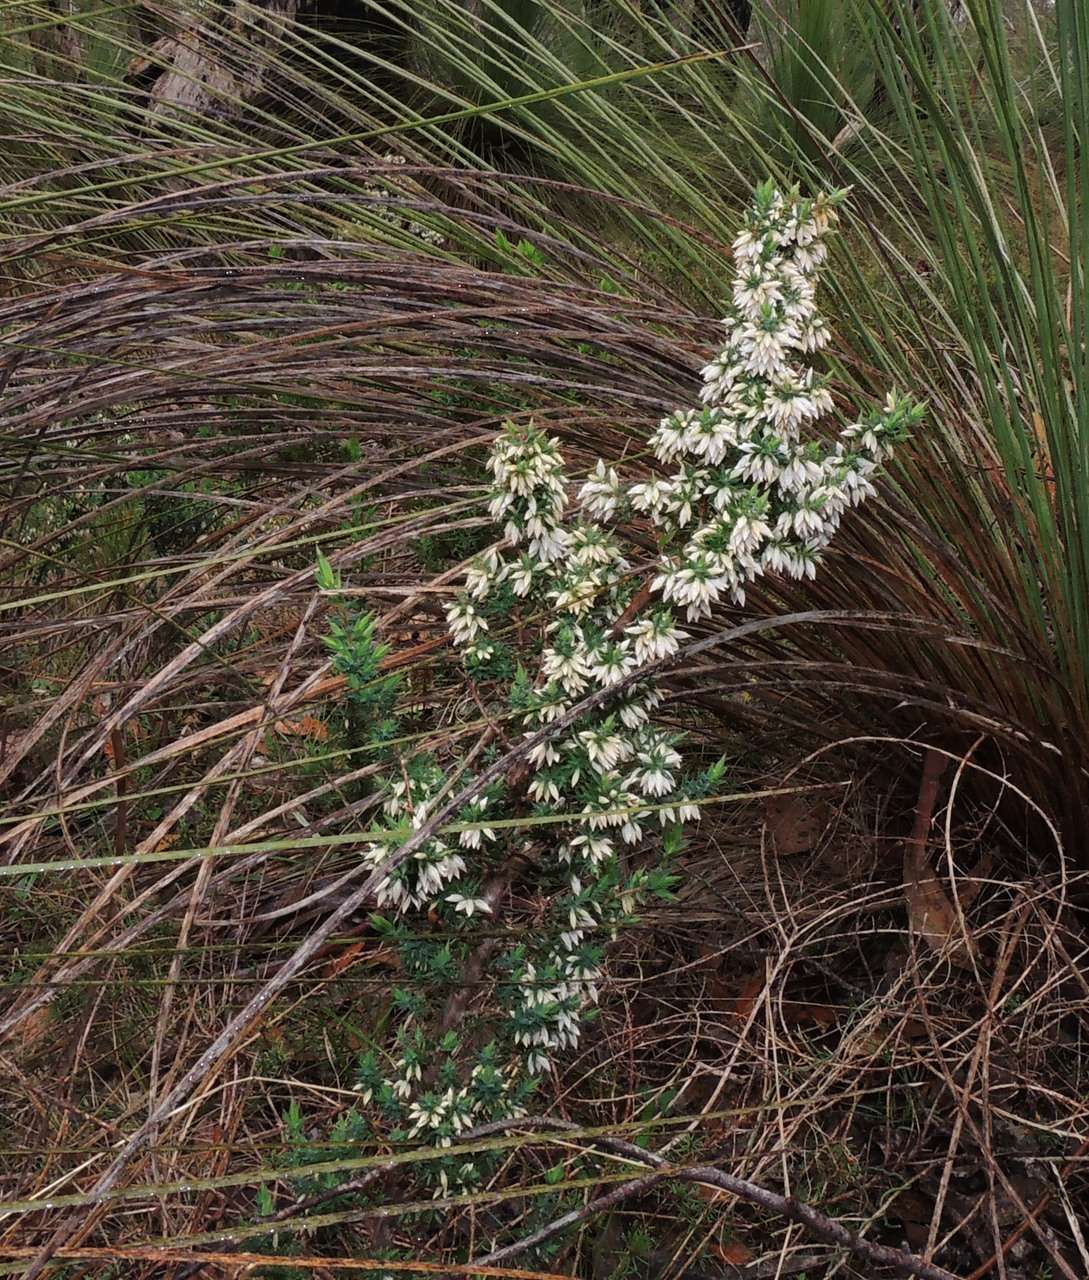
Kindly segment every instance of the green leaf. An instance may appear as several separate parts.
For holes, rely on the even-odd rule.
[[[341,585],[339,576],[326,556],[319,550],[317,554],[317,564],[316,577],[319,588],[328,591],[334,591],[339,589]]]

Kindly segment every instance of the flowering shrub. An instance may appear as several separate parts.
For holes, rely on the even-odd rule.
[[[576,1045],[598,995],[606,942],[649,898],[670,896],[684,825],[698,819],[700,800],[719,788],[722,762],[697,775],[684,770],[679,736],[655,719],[661,696],[641,672],[678,652],[687,635],[680,624],[705,618],[723,597],[740,606],[747,584],[766,572],[811,578],[846,509],[871,496],[877,466],[921,417],[922,408],[898,396],[830,440],[810,430],[833,406],[827,379],[805,362],[829,340],[814,293],[841,192],[806,200],[768,186],[761,187],[734,247],[737,270],[723,348],[704,370],[700,404],[665,417],[651,440],[661,472],[629,484],[602,459],[579,490],[579,511],[569,511],[569,485],[557,442],[531,425],[509,425],[490,450],[490,513],[503,536],[468,566],[464,589],[447,608],[448,631],[461,656],[466,688],[489,726],[478,749],[457,762],[426,754],[403,758],[385,746],[392,765],[383,787],[387,833],[363,851],[373,868],[387,867],[378,887],[380,926],[398,946],[413,988],[395,993],[397,1024],[392,1055],[365,1054],[357,1088],[394,1136],[444,1146],[478,1122],[520,1115],[555,1055]],[[373,698],[376,741],[389,742],[393,696],[368,619],[336,626],[329,642],[356,698]],[[465,787],[521,734],[536,738],[523,765],[482,787],[453,824],[397,861],[398,848],[425,824],[452,786]],[[660,550],[650,573],[635,573],[618,533],[619,522],[644,522]],[[510,931],[498,917],[515,879],[533,902],[532,928]],[[440,1189],[476,1178],[475,1164],[439,1169]],[[485,1036],[465,1018],[471,1001],[484,1013]],[[322,564],[324,586],[336,586],[330,568]]]

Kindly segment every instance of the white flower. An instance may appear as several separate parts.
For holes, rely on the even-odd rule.
[[[490,549],[475,560],[466,572],[466,588],[469,595],[477,599],[485,598],[498,578],[500,570],[499,557],[494,549]]]
[[[877,491],[870,477],[876,469],[876,463],[869,459],[859,458],[846,471],[841,481],[848,503],[853,506],[859,504],[868,498],[876,496]]]
[[[660,590],[664,598],[686,606],[688,619],[693,622],[709,613],[723,591],[732,588],[736,582],[723,563],[700,552],[685,561],[681,567],[659,575],[654,579],[653,588]]]
[[[816,391],[805,385],[802,380],[786,376],[770,388],[768,411],[775,429],[792,436],[803,422],[820,417],[823,411],[824,398]]]
[[[624,727],[628,729],[636,729],[647,720],[650,711],[641,696],[631,696],[625,698],[617,705],[616,710]]]
[[[380,907],[392,905],[399,911],[404,911],[416,905],[415,899],[411,897],[399,879],[386,876],[379,883],[376,888],[376,900]]]
[[[572,530],[568,543],[568,557],[576,563],[587,565],[604,565],[619,559],[619,549],[609,533],[600,526],[590,525],[579,525]]]
[[[669,500],[672,492],[672,486],[670,482],[662,479],[657,479],[635,485],[629,489],[629,499],[636,510],[654,515],[661,511]]]
[[[646,796],[660,797],[669,793],[675,787],[675,778],[673,774],[660,765],[650,765],[644,770],[632,775],[632,784],[638,786]]]
[[[492,842],[495,838],[495,832],[492,828],[481,825],[459,832],[459,843],[461,847],[476,850],[482,847],[484,842]],[[478,811],[474,816],[475,819],[483,818],[483,813]]]
[[[592,675],[602,686],[609,686],[618,682],[636,667],[636,659],[626,641],[607,643],[597,650],[592,659]]]
[[[620,830],[621,839],[627,844],[632,845],[639,843],[643,838],[643,829],[633,816],[623,823]]]
[[[600,771],[611,770],[618,764],[627,759],[631,752],[631,746],[626,739],[604,727],[580,732],[577,736],[591,763]]]
[[[761,562],[764,568],[776,573],[788,573],[793,563],[793,559],[788,541],[777,538],[773,538],[766,543],[761,554]]]
[[[456,644],[463,646],[472,643],[481,631],[488,631],[488,623],[478,612],[471,601],[463,597],[446,606],[446,614],[449,630]]]
[[[592,606],[603,586],[602,578],[598,570],[578,566],[563,582],[559,589],[550,590],[551,597],[558,609],[580,616],[586,613]]]
[[[620,478],[614,468],[606,467],[603,459],[599,459],[594,471],[581,488],[579,495],[580,500],[588,514],[598,519],[610,519],[616,512],[621,496]]]
[[[687,432],[687,450],[711,465],[717,465],[722,462],[730,450],[737,442],[737,428],[733,420],[719,408],[711,408],[694,417]]]
[[[813,271],[823,263],[828,253],[827,245],[822,241],[814,241],[808,246],[797,246],[794,253],[794,261],[802,271]]]
[[[787,513],[790,524],[790,528],[794,535],[804,540],[821,534],[824,529],[827,517],[824,509],[828,494],[826,488],[818,487],[798,496],[798,505],[793,514]]]
[[[457,893],[447,895],[446,900],[454,905],[455,911],[470,917],[477,911],[486,914],[492,914],[492,909],[488,902],[484,899],[465,896]]]
[[[674,805],[663,806],[659,811],[659,819],[662,826],[678,822],[684,823],[699,820],[700,816],[699,806],[689,801],[684,801]]]
[[[478,640],[467,646],[464,653],[466,659],[482,663],[491,659],[495,652],[495,647],[491,642]]]
[[[804,489],[820,482],[825,472],[820,463],[808,458],[803,450],[799,449],[794,452],[781,470],[778,479],[779,488],[788,493],[798,493]]]
[[[803,543],[793,542],[788,539],[777,539],[768,543],[765,549],[764,556],[767,567],[795,579],[815,578],[818,556],[812,548]]]
[[[675,770],[679,768],[682,762],[680,755],[670,744],[669,739],[658,735],[651,735],[648,745],[636,754],[637,766],[626,785],[637,787],[646,795],[657,797],[665,796],[676,787]]]
[[[684,527],[692,522],[705,491],[706,471],[694,470],[674,478],[666,504],[666,508],[680,527]]]
[[[775,440],[752,441],[742,444],[739,449],[739,456],[731,470],[731,476],[751,483],[769,485],[775,482],[781,475],[783,452]]]
[[[430,898],[441,891],[444,885],[465,873],[466,865],[460,854],[452,853],[439,841],[434,841],[417,851],[405,866],[415,869],[417,896],[421,899]]]
[[[546,803],[560,800],[561,794],[558,784],[553,776],[545,772],[538,772],[529,783],[527,789],[531,797],[540,803]]]
[[[493,521],[498,521],[503,519],[514,504],[514,499],[512,495],[500,492],[493,495],[489,502],[488,512]],[[520,532],[515,525],[514,530],[514,536],[511,540],[516,542],[520,536]]]
[[[516,564],[510,565],[506,573],[506,578],[516,596],[523,597],[528,596],[534,581],[535,563],[531,556],[523,555]]]
[[[541,671],[546,678],[559,682],[568,693],[577,695],[586,689],[591,670],[584,647],[580,644],[569,653],[565,653],[553,648],[546,649],[542,656]]]
[[[799,326],[799,337],[798,346],[801,351],[808,353],[819,351],[826,345],[830,337],[830,333],[824,319],[817,316]]]
[[[547,1054],[540,1049],[533,1049],[526,1055],[526,1071],[531,1076],[543,1075],[550,1068],[550,1060]]]
[[[733,301],[738,310],[751,319],[758,319],[765,307],[773,306],[781,301],[783,296],[783,285],[777,274],[755,264],[750,266],[744,275],[739,274],[733,290]]]
[[[762,251],[764,240],[763,235],[752,229],[746,228],[737,237],[734,241],[732,247],[734,259],[739,263],[744,263],[759,257]]]
[[[751,553],[757,550],[762,542],[771,535],[771,528],[763,518],[755,515],[740,515],[736,521],[730,536],[730,549],[736,554],[741,555]]]
[[[737,351],[732,347],[727,347],[715,359],[701,370],[703,385],[700,391],[700,399],[703,404],[718,405],[727,399],[740,378],[744,375],[744,367]]]
[[[401,1058],[396,1065],[396,1070],[406,1081],[410,1082],[414,1080],[418,1081],[422,1079],[422,1066],[418,1061],[408,1062]]]
[[[789,348],[795,344],[799,335],[797,327],[791,322],[774,322],[767,324],[747,324],[742,328],[739,336],[742,349],[745,355],[745,367],[751,373],[765,377],[771,377],[783,373],[786,369],[786,359]]]
[[[425,1129],[438,1127],[442,1123],[444,1116],[444,1111],[441,1100],[428,1108],[422,1101],[418,1100],[410,1104],[408,1117],[412,1124],[413,1133]]]
[[[609,838],[592,831],[587,831],[580,834],[571,840],[569,847],[571,852],[586,857],[594,868],[614,855],[614,846]]]
[[[530,551],[545,564],[550,564],[563,558],[567,549],[567,533],[557,527],[548,527],[541,525],[538,531],[530,539]]]
[[[667,464],[687,448],[689,423],[694,414],[690,411],[682,411],[661,420],[658,430],[650,438],[650,443],[660,461]]]
[[[597,924],[597,919],[593,912],[585,907],[578,905],[570,905],[568,912],[568,920],[570,929],[587,928],[594,928]]]
[[[568,703],[564,696],[564,688],[557,683],[551,683],[543,689],[536,690],[537,702],[535,711],[530,713],[530,718],[540,724],[549,724],[562,717],[568,711]]]
[[[877,429],[874,424],[856,423],[844,429],[841,436],[847,440],[855,441],[861,449],[873,454],[877,454],[882,450]]]
[[[672,656],[678,651],[680,640],[688,638],[688,633],[676,626],[671,610],[658,610],[652,614],[629,626],[625,632],[634,639],[635,659],[639,665]]]
[[[528,752],[527,757],[532,764],[538,768],[552,765],[558,762],[561,758],[560,754],[552,740],[546,740],[539,743]]]
[[[794,262],[784,259],[777,264],[778,277],[782,285],[782,313],[787,318],[804,323],[816,313],[816,297],[815,276],[811,273],[804,271]]]

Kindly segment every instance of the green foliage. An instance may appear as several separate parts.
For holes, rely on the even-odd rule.
[[[851,130],[861,117],[871,127],[881,122],[882,106],[875,97],[878,81],[878,62],[875,56],[876,23],[866,0],[790,0],[773,11],[757,5],[753,33],[763,40],[769,61],[767,81],[743,80],[733,106],[778,162],[792,168],[799,157],[818,168],[829,161],[829,142],[838,147],[847,141],[842,132]]]
[[[317,558],[318,567],[316,573],[317,586],[324,591],[337,592],[341,586],[340,576],[323,553],[319,551]]]
[[[390,652],[390,646],[376,638],[376,618],[367,612],[352,613],[346,610],[343,617],[330,619],[328,633],[323,640],[331,653],[335,671],[346,678],[349,695],[354,707],[381,723],[395,704],[400,681],[396,675],[381,675],[383,662]],[[326,568],[319,567],[319,573],[332,572],[326,561]]]
[[[341,1114],[329,1132],[327,1143],[316,1143],[308,1136],[305,1118],[297,1101],[292,1100],[282,1119],[285,1145],[279,1160],[286,1168],[333,1162],[368,1151],[373,1143],[373,1130],[367,1118],[353,1108]],[[294,1193],[299,1196],[309,1196],[335,1190],[354,1175],[352,1170],[327,1170],[317,1174],[295,1176],[289,1179]],[[273,1212],[273,1198],[267,1186],[261,1186],[258,1193],[258,1212],[263,1215]],[[332,1196],[327,1202],[334,1210],[340,1202]]]
[[[478,528],[457,528],[435,534],[426,534],[417,540],[416,547],[421,567],[429,573],[437,574],[467,559],[481,551],[490,541],[490,530]]]
[[[415,69],[425,77],[436,102],[467,101],[478,104],[520,98],[538,93],[540,89],[593,79],[624,65],[611,47],[607,34],[594,28],[609,18],[606,11],[579,0],[563,6],[541,3],[537,0],[485,0],[473,13],[451,0],[439,0],[414,10],[414,22],[400,17],[409,36],[408,49]],[[479,113],[462,122],[460,130],[469,141],[488,150],[519,151],[539,163],[561,138],[574,142],[585,130],[582,122],[560,103],[548,101],[530,103],[504,114]]]
[[[500,228],[495,231],[495,243],[503,256],[502,260],[508,270],[516,270],[522,263],[522,269],[531,274],[535,273],[535,269],[542,269],[548,264],[547,254],[530,240],[522,238],[514,244]]]

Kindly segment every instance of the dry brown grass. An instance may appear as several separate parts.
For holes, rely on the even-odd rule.
[[[1087,1264],[1077,1228],[1089,1127],[1081,1043],[1089,1010],[1077,881],[1054,874],[1016,874],[1042,851],[1016,850],[996,815],[943,790],[932,842],[942,892],[963,905],[944,948],[911,932],[901,869],[923,755],[912,743],[888,741],[913,785],[880,792],[850,746],[749,776],[753,791],[800,787],[794,811],[754,803],[710,809],[687,859],[685,894],[621,941],[601,1024],[559,1080],[552,1113],[621,1137],[642,1131],[679,1165],[702,1163],[796,1196],[886,1242],[930,1254],[957,1276],[1081,1276]],[[53,1211],[11,1213],[3,1227],[8,1258],[27,1257],[74,1211],[88,1227],[71,1246],[93,1275],[113,1246],[126,1274],[156,1276],[175,1254],[147,1252],[159,1244],[210,1258],[203,1274],[243,1274],[226,1261],[240,1226],[255,1219],[255,1182],[275,1185],[281,1216],[298,1219],[289,1184],[270,1170],[284,1157],[284,1114],[296,1102],[317,1145],[353,1100],[348,1063],[398,977],[363,925],[336,938],[163,1124],[119,1185],[124,1197],[93,1209],[78,1202],[104,1163],[161,1092],[307,929],[307,912],[283,912],[290,899],[335,881],[352,856],[333,846],[300,873],[299,860],[251,855],[232,876],[228,895],[209,895],[184,954],[175,953],[178,925],[192,906],[199,872],[157,907],[132,900],[142,920],[173,921],[158,948],[129,946],[108,964],[70,957],[90,978],[66,981],[63,999],[27,1020],[7,1049],[4,1113],[10,1118],[5,1197],[54,1203]],[[630,1258],[634,1230],[652,1240],[652,1274],[674,1277],[699,1255],[698,1274],[753,1275],[876,1275],[779,1220],[709,1187],[682,1194],[651,1185],[565,1241],[549,1272],[606,1275]],[[333,1224],[300,1240],[305,1254],[365,1258],[392,1244],[433,1260],[466,1243],[474,1257],[497,1229],[515,1237],[535,1222],[532,1188],[558,1159],[576,1176],[593,1148],[591,1132],[545,1146],[528,1134],[514,1145],[490,1195],[426,1227],[406,1215],[419,1201],[408,1178],[380,1209],[323,1204]],[[610,1190],[608,1161],[588,1185]],[[168,1018],[162,1011],[163,978],[174,995]],[[776,845],[802,828],[804,833],[787,854]]]

